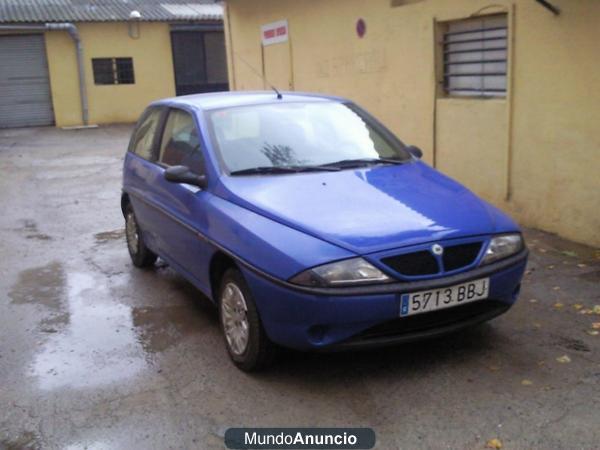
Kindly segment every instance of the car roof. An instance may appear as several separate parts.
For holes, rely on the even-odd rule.
[[[348,101],[344,98],[314,93],[291,92],[285,91],[281,92],[282,99],[277,99],[277,94],[273,91],[231,91],[229,92],[221,92],[189,95],[170,98],[165,99],[152,103],[152,105],[185,106],[203,110],[207,110],[241,106],[256,105],[272,103],[313,102],[341,102]]]

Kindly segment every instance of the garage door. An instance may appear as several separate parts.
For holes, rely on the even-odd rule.
[[[40,35],[22,35],[0,36],[0,128],[50,125],[54,122],[45,49],[44,36]]]

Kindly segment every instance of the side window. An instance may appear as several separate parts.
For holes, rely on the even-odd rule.
[[[140,122],[134,134],[130,148],[132,152],[141,157],[148,160],[154,160],[153,149],[153,144],[155,136],[161,117],[161,110],[155,108],[146,113]]]
[[[182,110],[172,109],[170,112],[164,128],[160,150],[160,162],[168,166],[183,165],[189,167],[191,171],[200,174],[204,174],[204,167],[203,160],[198,133],[192,116],[188,113]]]

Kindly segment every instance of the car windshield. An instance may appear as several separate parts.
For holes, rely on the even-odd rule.
[[[355,167],[378,163],[385,164],[400,163],[411,158],[402,144],[387,131],[360,112],[354,105],[336,102],[298,102],[294,103],[278,103],[228,108],[210,111],[209,118],[216,147],[227,170],[232,174],[269,173],[288,173],[292,171],[328,169]],[[273,170],[273,168],[282,168],[285,170]]]

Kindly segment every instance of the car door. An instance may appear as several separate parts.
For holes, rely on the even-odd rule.
[[[161,254],[158,232],[164,219],[163,215],[156,209],[157,195],[154,185],[157,179],[162,178],[162,169],[157,164],[159,139],[162,126],[167,109],[163,107],[149,107],[142,115],[132,135],[128,151],[125,158],[123,177],[123,183],[124,191],[128,193],[139,225],[147,245],[156,253]]]
[[[158,162],[163,175],[154,181],[154,189],[159,208],[164,212],[167,222],[163,222],[159,234],[161,248],[164,256],[182,272],[190,277],[202,288],[209,288],[208,268],[210,254],[208,244],[199,230],[207,229],[207,217],[205,203],[210,194],[196,186],[180,183],[169,182],[164,178],[164,170],[171,166],[185,166],[198,175],[205,175],[204,157],[199,134],[194,118],[189,112],[172,107],[167,114],[159,146]]]

